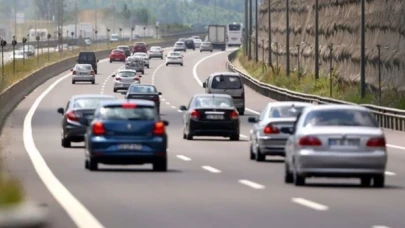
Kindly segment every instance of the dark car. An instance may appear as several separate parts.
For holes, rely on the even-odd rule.
[[[115,97],[110,95],[90,94],[85,94],[83,95],[76,95],[71,97],[67,104],[65,109],[63,108],[58,108],[57,112],[63,115],[62,124],[62,135],[61,142],[62,146],[66,148],[71,147],[71,142],[84,142],[84,135],[89,122],[93,117],[94,112],[97,107],[101,101],[106,100],[111,100],[116,99]]]
[[[157,108],[158,113],[160,113],[160,97],[158,96],[162,95],[162,93],[157,91],[156,87],[154,85],[146,84],[131,84],[127,91],[126,95],[125,96],[126,99],[141,99],[154,101]]]
[[[147,45],[143,42],[136,42],[133,47],[133,53],[142,52],[146,53],[148,52],[147,49]]]
[[[195,50],[195,44],[193,39],[186,39],[184,42],[186,46],[187,49],[191,49]]]
[[[239,115],[236,108],[233,103],[232,97],[225,94],[198,94],[193,96],[189,104],[189,107],[184,106],[180,106],[180,110],[184,111],[184,120],[183,139],[192,140],[194,136],[215,136],[230,137],[230,140],[235,141],[239,140],[240,136],[239,134],[240,130],[240,126]]]
[[[96,57],[96,56],[95,52],[89,51],[81,51],[79,54],[77,61],[77,63],[82,64],[88,64],[92,65],[93,69],[96,75],[97,73],[97,64],[99,61]]]
[[[160,119],[154,102],[143,100],[117,100],[103,102],[97,109],[94,114],[94,118],[87,130],[85,141],[85,168],[93,171],[98,169],[98,164],[119,165],[145,164],[152,163],[154,171],[167,171],[167,153],[168,139],[165,128],[169,123]]]
[[[126,56],[127,57],[131,56],[131,51],[129,46],[118,46],[117,49],[124,51],[124,52]]]

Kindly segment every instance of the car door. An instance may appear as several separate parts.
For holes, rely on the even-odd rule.
[[[183,115],[184,121],[183,120],[184,124],[184,129],[188,129],[189,128],[190,116],[190,110],[192,110],[194,108],[193,105],[194,98],[192,98],[187,106],[187,111],[184,112],[184,117]]]
[[[257,134],[258,132],[261,128],[261,124],[265,121],[268,108],[268,106],[266,106],[262,111],[260,114],[258,121],[253,126],[252,132],[251,133],[251,137],[252,145],[254,145],[253,149],[256,154],[257,152]]]

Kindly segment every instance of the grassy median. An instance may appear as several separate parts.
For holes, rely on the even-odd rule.
[[[350,82],[342,80],[335,76],[332,76],[332,96],[330,96],[330,80],[329,76],[321,75],[319,80],[314,80],[314,75],[307,75],[298,77],[298,72],[292,72],[290,77],[285,76],[283,69],[279,69],[279,73],[277,73],[277,67],[271,68],[267,66],[263,69],[263,62],[256,63],[253,61],[249,61],[247,57],[243,55],[243,49],[240,49],[237,54],[237,58],[234,63],[237,67],[239,65],[253,77],[263,82],[279,87],[302,93],[317,95],[324,97],[331,97],[335,99],[361,104],[372,104],[379,105],[378,100],[377,91],[372,91],[371,89],[367,89],[365,98],[361,100],[360,91],[360,85],[356,82]],[[405,109],[405,92],[400,92],[394,88],[387,88],[382,91],[381,103],[380,105],[394,108]]]
[[[0,208],[8,206],[17,204],[23,201],[24,199],[24,193],[19,181],[15,179],[10,178],[10,176],[4,173],[2,173],[3,168],[2,167],[2,161],[0,156]],[[0,146],[0,154],[1,156],[2,149]]]

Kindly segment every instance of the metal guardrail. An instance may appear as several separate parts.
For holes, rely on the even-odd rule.
[[[236,57],[238,50],[236,50],[228,55],[227,63],[226,63],[228,70],[234,72],[238,73],[242,76],[244,84],[262,95],[278,101],[295,101],[312,103],[321,104],[341,104],[360,105],[369,108],[374,114],[381,127],[394,130],[401,131],[405,131],[405,110],[384,107],[375,105],[367,104],[357,104],[343,101],[335,99],[301,93],[278,87],[261,82],[248,75],[245,74],[233,66],[232,62]]]

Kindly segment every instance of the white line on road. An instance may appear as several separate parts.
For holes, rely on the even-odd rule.
[[[176,109],[176,107],[175,106],[171,106],[171,108]]]
[[[265,186],[248,180],[239,180],[238,182],[245,185],[255,189],[264,189],[265,187]]]
[[[389,228],[391,227],[380,225],[376,225],[372,226],[372,228]]]
[[[191,158],[187,157],[183,155],[177,155],[177,159],[178,158],[185,161],[191,161]]]
[[[219,170],[215,168],[208,166],[202,166],[202,168],[210,172],[215,173],[221,173],[221,170]]]
[[[241,134],[240,133],[240,137],[248,138],[248,136]]]
[[[390,144],[386,144],[386,147],[393,148],[394,149],[405,150],[405,147],[394,145]]]
[[[24,145],[27,152],[39,177],[50,192],[63,208],[74,222],[79,228],[85,228],[89,227],[96,228],[104,228],[104,227],[78,199],[76,199],[68,189],[57,179],[36,147],[33,136],[32,119],[36,110],[44,98],[61,82],[67,78],[69,78],[71,74],[70,73],[60,78],[49,86],[35,101],[29,110],[24,120],[23,137]],[[106,62],[106,59],[99,62]]]
[[[165,101],[165,98],[161,98],[162,101]]]
[[[182,112],[184,111],[181,110],[176,110],[181,113]]]
[[[388,171],[385,171],[385,175],[390,176],[396,176],[396,173]]]
[[[170,105],[170,102],[164,102],[168,105]]]
[[[320,211],[324,211],[330,209],[327,206],[320,204],[317,203],[312,201],[301,198],[292,198],[292,202],[296,203],[309,208]]]

